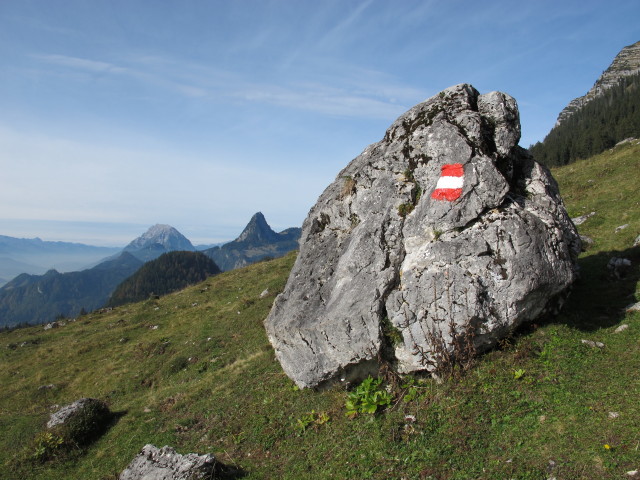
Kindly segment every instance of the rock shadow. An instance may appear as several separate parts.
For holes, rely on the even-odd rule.
[[[634,296],[636,291],[636,286],[640,278],[640,245],[621,251],[600,252],[585,256],[579,259],[580,277],[574,284],[573,289],[560,314],[544,323],[562,323],[574,328],[584,331],[592,331],[617,325],[625,318],[627,307],[637,301]],[[631,266],[621,268],[616,272],[608,266],[612,258],[622,258],[630,260]]]
[[[235,466],[226,465],[218,462],[213,473],[211,479],[220,480],[235,480],[244,478],[249,474],[244,470]]]

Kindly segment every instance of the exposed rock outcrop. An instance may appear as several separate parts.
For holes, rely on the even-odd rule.
[[[119,480],[194,480],[215,478],[214,473],[217,462],[211,454],[202,455],[191,453],[185,455],[177,454],[173,448],[166,446],[158,448],[148,443],[123,472],[119,475]]]
[[[357,377],[377,367],[380,357],[402,372],[433,370],[438,348],[454,351],[461,331],[480,350],[492,346],[511,329],[556,307],[577,275],[575,263],[580,247],[580,239],[564,208],[556,184],[547,169],[536,163],[517,143],[520,136],[519,115],[515,99],[498,91],[480,95],[472,86],[464,84],[450,88],[409,110],[392,124],[381,141],[366,148],[323,193],[303,224],[300,252],[283,293],[278,296],[264,326],[285,372],[301,387],[314,387],[334,379]],[[402,338],[401,342],[392,346],[390,337]]]
[[[622,78],[636,74],[640,72],[640,41],[625,47],[620,51],[611,64],[603,73],[586,95],[572,100],[560,113],[556,123],[556,127],[564,121],[590,101],[604,94],[606,90],[618,84]]]

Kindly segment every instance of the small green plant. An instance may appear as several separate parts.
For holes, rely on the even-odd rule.
[[[416,381],[414,378],[408,377],[405,381],[401,386],[403,393],[402,398],[404,402],[409,403],[415,400],[420,395],[420,391]]]
[[[353,391],[348,394],[346,402],[347,416],[354,417],[359,413],[375,414],[381,406],[383,408],[391,404],[392,399],[391,394],[382,387],[382,379],[376,378],[369,376]]]
[[[381,321],[380,326],[383,337],[390,342],[391,346],[395,347],[403,343],[403,338],[402,334],[399,329],[394,326],[386,315]]]
[[[309,426],[319,426],[327,423],[330,419],[329,415],[325,412],[320,412],[318,413],[313,410],[309,413],[303,415],[301,418],[297,419],[295,426],[299,434],[303,433],[307,430]]]
[[[433,233],[434,240],[437,241],[439,240],[443,233],[443,231],[439,230],[434,230]]]
[[[518,380],[519,379],[523,377],[526,371],[525,369],[518,369],[514,371],[514,379]]]
[[[398,214],[399,216],[404,218],[405,217],[413,211],[415,206],[412,202],[406,202],[398,206]]]
[[[31,455],[32,459],[38,462],[44,462],[55,457],[58,451],[64,443],[64,439],[62,437],[51,432],[41,432],[35,437],[34,442],[33,451]]]

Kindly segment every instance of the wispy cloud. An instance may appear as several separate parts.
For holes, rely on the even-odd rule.
[[[33,57],[47,63],[64,67],[96,73],[126,74],[128,69],[111,63],[63,55],[51,54],[40,55],[36,54]]]
[[[229,101],[301,110],[326,115],[335,115],[365,118],[392,118],[424,96],[422,91],[402,84],[394,78],[376,71],[343,66],[321,75],[311,75],[307,72],[299,72],[278,83],[260,82],[239,73],[200,64],[168,58],[149,56],[131,56],[116,62],[54,54],[32,56],[39,62],[77,72],[106,76],[121,77],[186,98],[219,102]],[[306,80],[313,76],[315,81]]]

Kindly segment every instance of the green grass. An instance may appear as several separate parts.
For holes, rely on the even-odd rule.
[[[427,378],[409,377],[394,385],[392,405],[375,415],[346,416],[347,391],[337,388],[325,392],[299,391],[283,373],[268,342],[262,325],[277,292],[282,290],[295,255],[215,276],[199,285],[155,300],[119,307],[110,312],[90,314],[57,329],[29,328],[0,333],[0,479],[113,479],[146,443],[174,446],[179,452],[214,453],[220,460],[245,472],[244,478],[465,479],[547,479],[621,479],[627,471],[640,468],[640,315],[624,313],[624,307],[638,300],[639,248],[630,248],[640,229],[639,188],[640,146],[630,145],[554,171],[572,217],[592,211],[598,212],[578,229],[596,241],[580,258],[582,275],[561,315],[518,334],[478,360],[477,364],[460,378],[439,384]],[[18,462],[31,452],[34,437],[43,429],[53,405],[64,405],[85,395],[105,400],[120,417],[107,433],[84,451],[43,464]],[[605,265],[611,256],[624,256],[633,260],[633,271],[621,281],[609,278]],[[605,343],[603,350],[581,344],[582,338]],[[622,322],[630,326],[622,333],[613,332]],[[629,227],[615,234],[615,228],[627,222]],[[267,287],[271,295],[259,298]],[[55,389],[37,389],[55,383]]]

